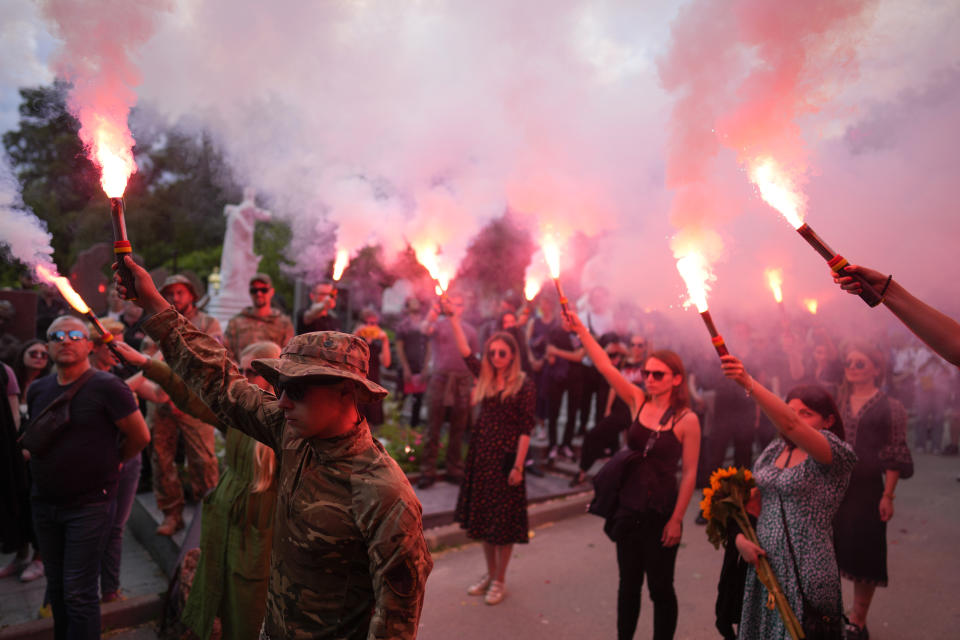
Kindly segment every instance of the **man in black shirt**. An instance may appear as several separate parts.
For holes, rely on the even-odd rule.
[[[56,435],[48,451],[31,457],[33,518],[47,577],[47,590],[54,617],[56,638],[100,638],[99,570],[104,545],[111,526],[121,464],[140,452],[151,438],[132,392],[122,380],[107,372],[97,371],[83,383],[70,403],[70,421]],[[49,357],[56,365],[55,373],[33,382],[27,397],[30,415],[36,416],[90,369],[89,357],[92,347],[86,325],[74,316],[61,316],[52,322],[47,333]]]
[[[321,282],[314,285],[309,295],[311,306],[301,311],[297,317],[296,331],[298,335],[310,332],[321,331],[341,331],[339,319],[332,313],[336,306],[337,291],[333,284],[326,282]]]

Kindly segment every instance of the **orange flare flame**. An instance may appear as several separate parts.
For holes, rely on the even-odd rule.
[[[811,314],[816,315],[818,310],[818,303],[817,299],[810,298],[804,300],[804,304],[806,308]]]
[[[39,277],[46,282],[57,287],[62,296],[74,309],[80,313],[85,314],[89,313],[90,309],[81,297],[73,288],[66,277],[56,275],[51,271],[42,265],[36,265],[36,271]]]
[[[551,238],[548,238],[543,241],[542,247],[542,251],[551,276],[554,280],[560,278],[560,263],[559,248],[555,240]]]
[[[769,285],[773,293],[775,301],[778,303],[783,303],[782,285],[783,281],[783,274],[782,269],[776,269],[770,268],[765,270],[765,274]]]
[[[137,170],[132,151],[134,142],[125,123],[121,124],[111,122],[102,117],[98,117],[91,146],[91,157],[101,170],[101,185],[107,196],[113,198],[123,196],[130,175]]]
[[[349,252],[345,249],[339,249],[337,252],[333,268],[333,272],[332,276],[334,281],[339,281],[341,278],[349,260]]]
[[[770,157],[758,157],[749,163],[748,173],[751,181],[756,184],[764,201],[780,212],[795,229],[800,228],[804,222],[805,200],[794,179],[790,176]]]
[[[529,277],[525,282],[524,291],[525,299],[529,302],[533,300],[539,292],[542,286],[542,283]]]
[[[691,251],[677,260],[677,268],[685,283],[688,293],[688,299],[683,302],[685,308],[694,305],[700,313],[708,310],[707,299],[707,294],[710,290],[709,283],[715,279],[703,255],[697,251]]]

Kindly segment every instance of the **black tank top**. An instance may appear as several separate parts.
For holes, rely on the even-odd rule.
[[[644,426],[639,420],[642,405],[628,431],[627,444],[629,448],[642,454],[632,461],[625,470],[625,476],[620,493],[620,508],[630,512],[639,513],[650,510],[666,514],[671,513],[676,503],[678,491],[677,473],[682,455],[682,446],[675,434],[674,428],[681,415],[675,417],[671,407],[661,417],[659,431]]]

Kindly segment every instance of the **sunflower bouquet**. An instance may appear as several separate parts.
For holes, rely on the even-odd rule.
[[[706,531],[709,540],[718,550],[726,539],[731,520],[737,524],[744,536],[753,543],[760,546],[755,530],[748,517],[746,507],[756,483],[749,470],[730,467],[716,469],[710,476],[710,486],[704,489],[704,496],[699,506],[707,522]],[[757,576],[767,589],[768,595],[767,608],[772,609],[776,608],[792,638],[798,640],[805,637],[801,624],[786,598],[766,557],[759,556],[756,568]]]

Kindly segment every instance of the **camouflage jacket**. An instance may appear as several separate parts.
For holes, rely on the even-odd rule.
[[[197,328],[217,340],[218,342],[223,343],[224,339],[223,331],[219,322],[215,317],[200,311],[194,308],[193,312],[190,316],[186,316],[189,321]]]
[[[245,347],[255,342],[267,340],[274,342],[282,347],[294,336],[294,328],[290,318],[276,309],[271,309],[271,314],[265,317],[261,317],[255,314],[253,307],[247,307],[228,321],[224,342],[230,355],[235,361],[239,361],[240,354]]]
[[[403,472],[371,435],[366,421],[346,435],[335,439],[303,439],[286,426],[284,415],[275,398],[247,382],[219,344],[193,328],[171,308],[152,317],[143,326],[162,348],[166,361],[228,426],[238,429],[275,449],[279,463],[279,486],[264,634],[269,638],[406,639],[416,637],[426,580],[433,565],[422,532],[422,508]]]

